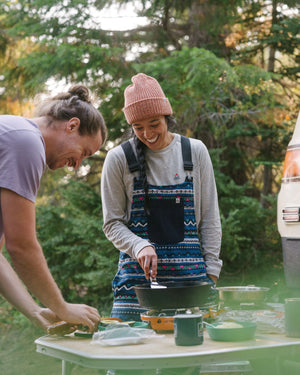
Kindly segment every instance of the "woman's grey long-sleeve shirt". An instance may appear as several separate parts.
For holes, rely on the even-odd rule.
[[[147,148],[146,155],[148,183],[152,185],[171,185],[184,183],[187,173],[193,176],[194,190],[195,214],[202,251],[207,268],[207,273],[218,277],[223,263],[219,258],[222,234],[219,211],[217,193],[212,163],[207,149],[202,141],[190,138],[192,155],[192,159],[194,166],[193,171],[189,172],[184,171],[181,148],[181,139],[179,134],[174,134],[174,139],[166,148],[159,150],[151,150]],[[104,163],[101,180],[101,192],[104,224],[103,229],[104,233],[117,249],[136,259],[138,253],[145,247],[151,245],[148,241],[137,236],[127,226],[130,218],[134,176],[138,176],[138,172],[130,173],[122,147],[119,145],[108,152]]]

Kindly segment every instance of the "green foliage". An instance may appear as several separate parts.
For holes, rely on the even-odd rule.
[[[29,323],[28,319],[18,311],[16,309],[0,296],[0,309],[1,315],[0,330],[3,326],[4,327],[8,328],[12,326],[19,326],[23,327]]]
[[[275,264],[282,267],[282,255],[281,242],[276,223],[277,217],[277,195],[270,195],[265,198],[268,203],[267,207],[262,206],[257,198],[253,194],[253,187],[250,180],[243,185],[235,183],[234,180],[222,173],[222,169],[229,163],[225,160],[220,160],[221,150],[211,150],[210,153],[212,161],[215,166],[215,177],[217,186],[222,228],[222,234],[221,259],[223,260],[222,277],[238,275],[242,272],[247,273],[255,272],[255,269],[261,269],[266,268],[271,264]]]
[[[87,1],[79,1],[63,2],[56,0],[45,1],[41,0],[28,1],[24,0],[19,0],[11,4],[0,3],[0,13],[2,12],[0,19],[0,28],[4,29],[6,38],[3,42],[0,34],[0,50],[7,49],[2,62],[0,55],[1,80],[6,89],[5,95],[16,95],[16,81],[18,85],[18,96],[21,89],[27,93],[27,98],[44,89],[44,86],[48,79],[53,78],[57,80],[63,79],[67,82],[81,82],[86,84],[92,89],[97,89],[97,93],[102,97],[105,85],[105,78],[103,74],[103,67],[107,75],[116,77],[126,71],[125,56],[125,50],[120,40],[117,44],[118,34],[110,35],[96,26],[91,16],[93,2]],[[9,43],[4,43],[7,39]]]
[[[99,195],[86,184],[71,180],[67,185],[60,186],[55,193],[51,203],[37,208],[37,227],[38,235],[51,271],[65,298],[70,302],[78,303],[83,302],[98,307],[100,311],[107,311],[112,299],[111,284],[117,266],[118,252],[106,238],[101,229],[102,222],[101,215],[101,203]]]
[[[269,254],[273,254],[274,260],[281,261],[281,247],[276,226],[276,201],[272,190],[267,197],[262,196],[262,187],[259,183],[264,166],[271,167],[278,162],[284,153],[290,129],[287,125],[276,125],[274,113],[284,109],[285,102],[278,103],[274,94],[279,88],[273,83],[271,74],[253,65],[231,67],[225,60],[218,58],[210,51],[196,48],[182,48],[182,51],[175,51],[168,57],[143,64],[134,64],[134,74],[141,72],[154,76],[161,84],[166,95],[170,101],[177,120],[176,131],[203,140],[209,149],[214,167],[219,198],[223,232],[222,249],[221,256],[224,262],[224,272],[236,272],[243,267],[247,269],[255,267],[269,259]],[[126,80],[121,87],[116,87],[112,99],[105,102],[102,107],[107,114],[122,98],[124,89],[130,82]],[[119,117],[121,123],[123,115],[120,110]],[[261,205],[262,198],[266,201],[266,205]]]
[[[129,128],[122,113],[124,88],[130,83],[130,77],[139,72],[144,72],[157,78],[170,100],[178,123],[175,131],[203,140],[211,154],[217,182],[223,230],[222,258],[224,262],[224,273],[236,272],[240,268],[249,269],[268,262],[280,262],[281,252],[276,225],[276,195],[280,173],[280,165],[294,125],[295,110],[293,95],[300,95],[296,80],[299,74],[299,13],[295,12],[297,0],[280,2],[231,0],[214,1],[172,0],[138,1],[137,5],[144,5],[139,15],[148,17],[148,24],[125,32],[103,30],[99,24],[93,23],[90,11],[117,4],[133,3],[131,0],[85,0],[81,1],[39,0],[17,0],[0,2],[0,53],[1,87],[5,88],[2,98],[12,98],[13,102],[26,99],[42,89],[49,78],[63,79],[67,82],[83,82],[94,90],[101,102],[101,109],[109,128],[109,140],[116,144]],[[41,187],[41,204],[37,212],[38,233],[52,272],[67,299],[74,302],[83,301],[101,307],[111,302],[111,282],[117,266],[118,253],[105,237],[101,229],[102,220],[100,196],[92,188],[96,179],[85,178],[86,185],[74,182],[62,171],[46,177]],[[275,51],[280,62],[272,69],[267,68],[270,50]],[[270,185],[264,189],[264,173],[272,170]],[[90,169],[98,179],[100,169],[89,160]],[[275,3],[288,11],[271,13]],[[266,69],[283,75],[269,74]],[[295,82],[284,80],[286,75]]]
[[[299,1],[295,0],[271,1],[255,0],[243,1],[243,10],[241,20],[243,20],[243,26],[239,21],[239,48],[234,51],[231,57],[235,56],[238,60],[240,65],[249,62],[262,66],[269,71],[280,73],[283,77],[287,77],[293,80],[299,80]],[[288,88],[286,94],[290,94]]]
[[[143,64],[134,64],[134,73],[144,72],[157,78],[170,101],[177,120],[177,131],[203,140],[210,149],[223,149],[221,158],[228,161],[226,168],[225,174],[232,177],[235,181],[245,183],[256,167],[252,162],[257,156],[262,160],[277,161],[275,154],[287,144],[282,145],[282,133],[275,132],[278,128],[274,121],[274,108],[283,108],[284,102],[278,104],[274,94],[278,89],[271,80],[272,76],[260,68],[251,65],[232,67],[223,59],[218,58],[208,50],[183,48],[181,51],[175,51],[168,57]],[[105,113],[116,113],[113,123],[122,124],[119,136],[129,128],[120,109],[116,112],[116,106],[122,104],[124,88],[131,82],[125,80],[120,87],[115,85],[111,100],[104,101],[100,109]],[[261,140],[272,138],[272,150],[266,147],[260,148]],[[269,151],[268,160],[263,154],[260,158],[260,152],[265,153]],[[117,132],[115,130],[112,136],[116,137]]]
[[[221,195],[219,201],[221,214],[222,230],[223,234],[222,239],[222,243],[221,258],[224,262],[223,271],[226,274],[237,274],[243,270],[248,270],[261,267],[267,264],[282,264],[282,258],[280,237],[276,225],[276,200],[272,197],[268,197],[271,202],[270,208],[265,208],[261,206],[257,199],[245,195],[246,187],[240,187],[230,182],[227,187],[227,195]]]

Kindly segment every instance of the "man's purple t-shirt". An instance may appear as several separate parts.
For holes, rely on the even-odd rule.
[[[45,146],[43,138],[38,128],[37,124],[27,119],[21,117],[8,115],[0,115],[0,195],[2,187],[13,191],[23,197],[35,203],[35,201],[41,178],[46,166],[45,153]],[[0,240],[3,234],[3,222],[2,218],[1,201],[0,203]]]

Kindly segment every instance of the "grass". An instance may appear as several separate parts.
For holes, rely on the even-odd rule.
[[[0,362],[0,375],[48,375],[61,374],[62,364],[61,360],[46,356],[36,352],[34,340],[43,335],[41,331],[26,323],[25,327],[9,327],[11,328],[2,327],[0,331],[0,349],[1,353]],[[85,368],[80,366],[73,366],[72,375],[102,375],[106,372],[98,370]]]
[[[42,330],[35,327],[22,315],[0,297],[0,354],[0,375],[56,375],[61,374],[62,368],[62,364],[61,360],[41,354],[36,352],[36,346],[34,341],[45,334]],[[72,370],[72,375],[104,375],[107,373],[100,370],[84,368],[75,364]]]
[[[35,351],[34,339],[42,334],[32,327],[15,328],[11,327],[9,328],[2,327],[1,331],[0,348],[1,352],[0,367],[0,373],[4,375],[13,375],[20,374],[24,375],[53,374],[59,374],[61,367],[60,361],[37,354]]]

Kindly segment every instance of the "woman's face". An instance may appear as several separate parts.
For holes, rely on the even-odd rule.
[[[157,150],[162,149],[169,145],[173,139],[173,135],[168,130],[167,121],[165,116],[155,116],[132,124],[133,129],[138,139],[142,142],[149,148],[153,150]]]

